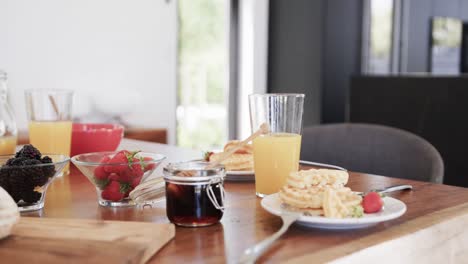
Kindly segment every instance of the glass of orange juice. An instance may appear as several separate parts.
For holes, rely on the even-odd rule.
[[[57,154],[70,155],[72,127],[72,118],[71,114],[73,97],[73,91],[67,90],[47,90],[40,89],[36,90],[26,90],[25,93],[27,112],[29,123],[29,133],[30,143],[36,147],[44,154]],[[69,174],[68,164],[63,170],[63,174]]]
[[[278,192],[285,183],[286,179],[290,172],[298,170],[301,144],[303,106],[305,94],[253,94],[249,96],[249,105],[252,131],[258,130],[261,124],[266,123],[269,125],[270,133],[260,136],[253,140],[255,182],[256,194],[260,197]]]

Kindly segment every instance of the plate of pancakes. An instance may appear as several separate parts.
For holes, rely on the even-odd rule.
[[[254,181],[255,179],[254,171],[253,166],[253,148],[251,144],[247,144],[238,150],[221,163],[225,166],[226,170],[226,181]],[[222,156],[224,152],[227,152],[237,145],[240,141],[236,140],[232,140],[227,142],[224,147],[222,152],[215,152],[217,153],[210,152],[205,156],[205,160],[212,162],[217,160]]]
[[[302,214],[296,223],[303,226],[326,229],[351,229],[368,227],[382,222],[391,220],[399,217],[406,212],[406,205],[400,200],[390,197],[382,197],[384,204],[383,209],[375,213],[364,213],[362,205],[362,196],[345,186],[349,177],[347,171],[326,169],[311,169],[291,173],[288,177],[287,182],[279,192],[264,197],[261,202],[262,207],[269,212],[278,216],[287,211],[301,212]]]

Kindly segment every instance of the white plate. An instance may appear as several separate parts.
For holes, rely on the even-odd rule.
[[[328,218],[321,216],[301,216],[296,223],[305,226],[326,229],[350,229],[361,228],[371,226],[379,223],[397,218],[404,214],[406,211],[406,205],[401,201],[391,197],[383,197],[384,204],[384,208],[381,212],[370,214],[364,214],[364,216],[360,218],[348,218],[342,219]],[[262,199],[261,204],[264,209],[273,214],[279,216],[282,210],[281,205],[282,203],[277,193],[266,196]]]
[[[228,181],[253,181],[255,180],[255,176],[254,171],[226,171],[226,176],[225,180]]]

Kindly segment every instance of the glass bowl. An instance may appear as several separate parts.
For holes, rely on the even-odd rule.
[[[117,163],[110,161],[118,152],[96,152],[73,156],[71,160],[76,167],[92,182],[96,189],[98,198],[98,203],[102,206],[110,206],[114,207],[131,206],[136,205],[129,197],[129,193],[142,182],[146,180],[154,171],[166,157],[161,154],[142,152],[138,152],[135,157],[136,161],[121,162]]]
[[[68,156],[57,154],[45,154],[41,157],[49,156],[53,162],[51,163],[28,165],[6,165],[6,163],[10,158],[14,158],[14,155],[0,155],[0,186],[10,194],[17,204],[20,212],[39,210],[43,208],[47,189],[49,185],[57,175],[61,173],[63,169],[70,159]]]

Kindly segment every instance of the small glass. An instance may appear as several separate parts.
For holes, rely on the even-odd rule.
[[[171,222],[179,226],[190,227],[199,227],[212,225],[219,222],[223,215],[224,209],[224,197],[225,195],[223,186],[225,174],[225,168],[221,165],[208,169],[205,167],[210,163],[198,161],[193,161],[189,162],[185,162],[169,164],[164,169],[164,177],[166,184],[166,210],[167,216]]]
[[[252,131],[257,131],[264,122],[269,125],[270,133],[260,136],[253,140],[254,164],[256,195],[260,197],[278,192],[283,187],[290,172],[298,170],[301,144],[303,105],[305,94],[253,94],[249,96],[249,105]]]
[[[73,91],[67,90],[46,90],[41,89],[37,90],[26,90],[25,93],[27,112],[29,123],[29,133],[30,143],[40,150],[43,153],[55,153],[70,156],[72,128],[72,111]],[[63,171],[63,174],[69,174],[69,164]]]

